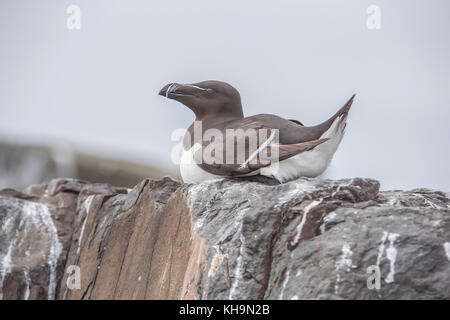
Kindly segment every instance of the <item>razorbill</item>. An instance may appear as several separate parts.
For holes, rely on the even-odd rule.
[[[232,86],[223,82],[210,80],[192,84],[169,83],[160,90],[159,94],[182,103],[194,112],[195,120],[188,128],[183,140],[183,150],[180,163],[180,170],[183,181],[189,183],[197,183],[207,180],[228,177],[239,177],[259,174],[275,179],[282,183],[300,177],[316,177],[322,174],[329,165],[344,135],[347,117],[355,95],[329,119],[319,125],[305,126],[298,120],[287,119],[271,114],[259,114],[244,118],[239,92]]]

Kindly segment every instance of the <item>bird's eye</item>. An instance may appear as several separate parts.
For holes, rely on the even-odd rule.
[[[206,92],[210,93],[214,92],[214,90],[210,88],[208,88],[207,87]]]

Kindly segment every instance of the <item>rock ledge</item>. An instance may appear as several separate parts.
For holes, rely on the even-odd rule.
[[[92,184],[81,180],[60,179],[29,187],[23,193],[9,189],[0,191],[0,298],[5,299],[450,299],[450,202],[448,193],[426,189],[379,192],[379,184],[376,180],[359,178],[340,180],[301,179],[285,184],[274,184],[264,179],[233,179],[215,180],[196,185],[182,184],[169,178],[158,180],[144,180],[132,189],[117,188],[106,184]],[[79,270],[80,288],[74,288],[73,266]]]

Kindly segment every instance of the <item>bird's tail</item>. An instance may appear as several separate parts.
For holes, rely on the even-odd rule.
[[[324,123],[329,123],[328,127],[321,137],[323,139],[332,139],[332,145],[334,145],[334,150],[338,147],[343,137],[345,132],[345,128],[347,125],[347,121],[348,113],[355,97],[355,95],[353,95],[342,108],[340,108],[338,112],[328,120]]]
[[[340,108],[337,112],[330,120],[332,120],[332,122],[338,117],[343,117],[344,120],[347,117],[352,104],[355,96],[355,94],[353,94],[351,98],[346,102],[344,106]]]
[[[344,106],[339,109],[331,118],[321,124],[317,126],[319,128],[319,132],[323,132],[322,133],[319,138],[329,138],[337,133],[341,133],[345,129],[347,117],[355,96],[356,95],[352,95],[352,97],[346,102]]]

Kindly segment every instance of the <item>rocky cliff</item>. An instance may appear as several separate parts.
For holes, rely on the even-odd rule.
[[[106,184],[92,184],[78,180],[59,179],[30,187],[22,192],[7,189],[0,192],[0,298],[7,299],[406,299],[450,299],[450,214],[448,193],[424,189],[405,191],[379,191],[379,184],[376,180],[358,178],[337,181],[327,180],[300,179],[286,184],[274,184],[265,179],[217,180],[195,185],[181,184],[169,178],[158,180],[144,180],[132,189],[117,188]]]

